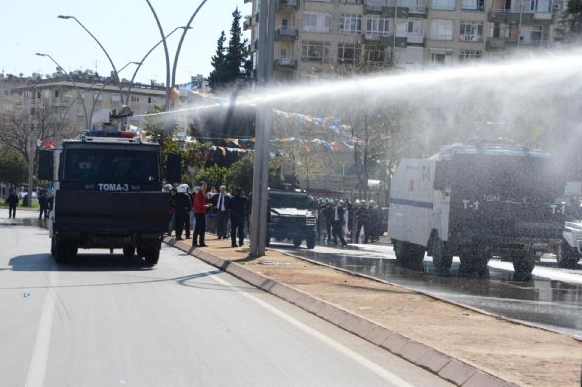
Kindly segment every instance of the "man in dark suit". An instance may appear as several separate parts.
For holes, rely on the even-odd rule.
[[[222,185],[218,194],[216,194],[212,197],[211,201],[215,209],[217,216],[217,223],[216,232],[219,239],[226,239],[228,234],[227,226],[228,222],[229,214],[229,202],[231,198],[226,191],[226,186]]]
[[[333,235],[334,245],[337,245],[337,239],[339,238],[342,245],[346,247],[347,243],[344,238],[343,234],[343,230],[345,210],[343,206],[343,200],[340,200],[338,204],[334,207],[333,211],[332,230]]]
[[[249,202],[247,198],[242,195],[242,190],[240,187],[235,190],[235,196],[229,200],[229,204],[231,227],[231,247],[237,247],[236,240],[238,234],[238,246],[242,246],[244,242],[244,229],[245,215],[246,215]]]

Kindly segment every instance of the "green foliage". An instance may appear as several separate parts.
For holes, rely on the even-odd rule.
[[[571,40],[579,40],[582,34],[582,0],[569,0],[567,3],[567,8],[564,13],[563,20],[564,25],[562,31],[558,31],[563,35]]]
[[[223,30],[217,42],[217,49],[215,55],[211,58],[213,69],[209,77],[209,84],[212,90],[214,91],[226,88],[235,84],[237,80],[241,78],[241,68],[249,75],[252,68],[252,64],[248,59],[248,53],[245,46],[247,41],[241,39],[241,29],[240,22],[242,15],[237,7],[232,14],[233,20],[230,31],[230,37],[228,47],[223,47],[226,40],[225,32]]]
[[[209,188],[213,186],[217,188],[221,185],[225,184],[226,186],[231,178],[231,172],[229,168],[213,165],[215,166],[206,167],[196,175],[196,182],[205,181],[208,185]]]
[[[0,181],[14,185],[19,185],[26,181],[27,177],[27,164],[22,155],[13,150],[4,149],[0,151]]]
[[[222,31],[217,43],[217,47],[215,55],[211,58],[211,62],[213,69],[208,78],[209,86],[213,89],[219,88],[219,87],[227,82],[226,65],[225,67],[226,59],[225,50],[224,44],[226,40],[225,32]]]
[[[249,153],[245,155],[239,160],[237,162],[233,163],[230,169],[231,173],[230,172],[229,180],[227,180],[227,185],[232,193],[237,187],[241,187],[248,195],[252,190],[253,172],[254,154]]]

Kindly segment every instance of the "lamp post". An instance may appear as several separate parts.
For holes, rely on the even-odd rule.
[[[190,18],[188,23],[186,27],[185,27],[176,52],[175,57],[172,74],[170,71],[170,64],[169,53],[167,45],[162,26],[155,10],[151,4],[150,0],[146,0],[147,3],[155,19],[162,38],[162,42],[164,47],[166,62],[166,90],[165,107],[166,111],[169,110],[169,95],[170,87],[175,85],[175,76],[177,68],[177,64],[183,41],[187,32],[187,30],[191,29],[191,24],[201,8],[203,7],[207,0],[203,0],[197,8]]]
[[[84,96],[78,86],[74,79],[68,74],[65,70],[64,72],[68,80],[72,83],[78,94],[78,98],[80,101],[84,111],[85,119],[86,129],[89,129],[90,125],[90,117],[88,116],[84,98]],[[50,55],[45,53],[41,53],[37,52],[35,55],[43,57],[48,57],[58,68],[65,69]]]
[[[250,256],[255,258],[265,255],[265,251],[267,232],[268,193],[270,129],[272,118],[272,112],[269,106],[259,105],[256,112],[255,151],[252,198]],[[270,32],[274,31],[277,0],[261,0],[261,7],[259,25],[259,44],[257,70],[257,80],[261,86],[266,86],[272,77],[274,56],[274,34]]]
[[[76,17],[68,15],[58,15],[58,18],[66,20],[72,19],[76,21],[76,23],[80,25],[93,39],[99,46],[105,54],[109,61],[113,69],[114,74],[117,79],[120,95],[120,100],[121,102],[122,90],[119,74],[116,68],[114,63],[111,58],[109,54],[99,40],[79,21]]]
[[[136,68],[132,77],[130,83],[128,90],[125,104],[128,105],[132,87],[135,79],[140,68],[149,55],[161,44],[167,39],[175,32],[179,29],[183,29],[186,30],[192,28],[187,26],[183,27],[177,27],[168,34],[161,40],[152,47],[144,56],[138,64],[137,68]]]

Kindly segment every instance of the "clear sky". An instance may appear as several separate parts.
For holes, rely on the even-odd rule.
[[[7,0],[0,3],[0,72],[17,75],[21,73],[28,75],[34,72],[52,75],[56,66],[47,58],[33,55],[37,52],[51,54],[66,70],[87,69],[96,70],[101,74],[109,74],[111,67],[107,58],[96,43],[75,21],[58,19],[57,15],[73,15],[98,38],[110,55],[118,70],[130,61],[139,61],[161,38],[156,22],[145,0],[21,0],[11,1]],[[211,70],[210,58],[215,52],[217,40],[221,30],[229,31],[232,20],[231,14],[237,6],[244,16],[250,13],[250,3],[244,5],[242,0],[208,0],[195,19],[186,37],[181,50],[176,79],[176,83],[185,83],[197,74],[208,75]],[[166,34],[176,27],[186,25],[190,17],[202,0],[150,0],[157,13]],[[148,58],[139,71],[137,81],[148,82],[153,79],[165,83],[166,70],[164,50],[161,44]],[[180,29],[168,39],[171,67],[180,37]],[[119,75],[130,79],[135,68],[131,64]]]

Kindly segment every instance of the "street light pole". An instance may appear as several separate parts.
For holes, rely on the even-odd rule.
[[[253,180],[251,226],[250,256],[255,258],[265,255],[265,251],[267,232],[268,190],[269,163],[270,128],[272,121],[272,112],[269,106],[263,105],[258,105],[256,114],[255,137],[255,154]],[[257,83],[264,88],[272,78],[274,55],[274,30],[277,0],[261,0],[261,7],[259,25],[259,44],[257,70]]]
[[[162,38],[162,42],[164,47],[166,63],[166,71],[165,104],[165,110],[167,111],[169,110],[170,78],[170,62],[168,49],[166,40],[164,32],[159,19],[155,10],[151,4],[149,0],[146,1],[155,19]]]
[[[200,10],[205,4],[208,0],[203,0],[192,15],[187,24],[182,34],[176,51],[174,60],[173,65],[171,82],[172,86],[175,86],[175,81],[176,77],[177,67],[180,51],[188,29],[191,29],[191,25],[196,16]]]
[[[173,30],[151,48],[144,56],[138,64],[137,68],[136,68],[132,77],[130,83],[127,93],[126,102],[125,104],[128,105],[129,103],[129,99],[131,94],[131,90],[133,86],[134,81],[140,68],[149,55],[161,44],[167,39],[176,31],[181,28],[184,29],[189,29],[192,27],[177,27]]]
[[[109,54],[101,43],[76,17],[67,15],[59,15],[58,18],[66,20],[71,19],[75,20],[93,39],[99,46],[105,54],[109,61],[113,69],[115,76],[117,79],[118,86],[120,94],[120,100],[121,102],[122,90],[121,83],[119,75],[114,63],[111,58]]]
[[[62,69],[66,76],[68,80],[72,83],[78,94],[78,97],[82,105],[84,111],[85,119],[86,129],[89,129],[90,123],[91,118],[87,115],[87,111],[85,103],[84,97],[75,81],[64,69],[51,55],[43,53],[38,53],[38,51],[35,55],[43,57],[48,57],[57,67]]]

